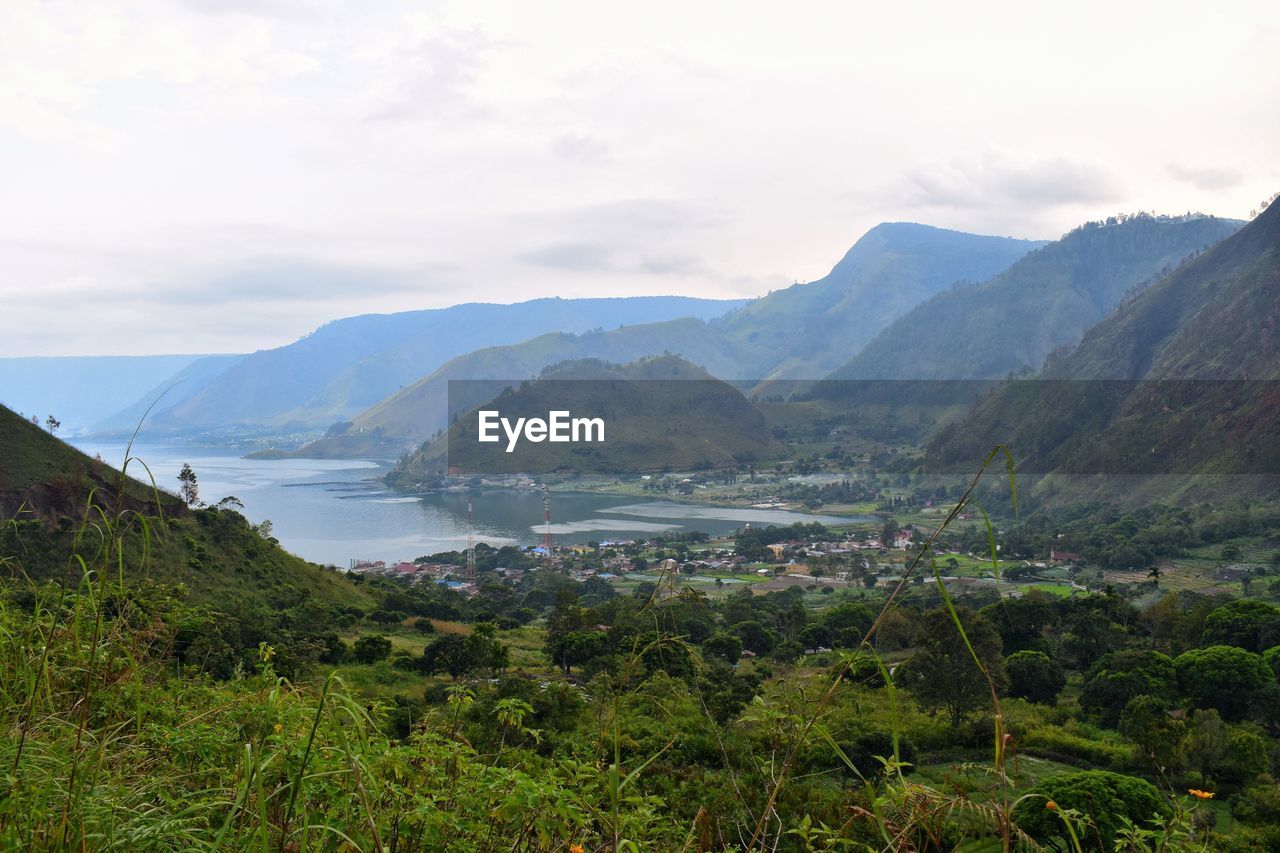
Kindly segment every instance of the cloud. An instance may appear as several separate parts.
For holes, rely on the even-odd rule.
[[[1167,172],[1177,179],[1190,184],[1201,190],[1210,191],[1228,189],[1239,185],[1243,179],[1241,173],[1229,167],[1195,167],[1176,162],[1172,162],[1167,165]]]
[[[592,243],[561,243],[546,246],[519,254],[516,260],[535,266],[579,272],[600,272],[660,275],[678,275],[699,274],[705,272],[703,264],[694,256],[677,253],[644,253],[625,248]]]
[[[484,65],[484,55],[493,44],[478,31],[468,30],[433,34],[418,41],[414,47],[394,58],[397,74],[402,75],[392,91],[381,99],[382,103],[371,111],[368,118],[375,121],[414,121],[460,115],[482,116],[491,112],[473,94],[473,88]]]
[[[1108,170],[1098,166],[1061,157],[1049,158],[1031,158],[999,152],[987,152],[976,158],[957,158],[948,162],[924,165],[906,171],[896,191],[900,203],[919,208],[963,208],[978,209],[1030,207],[1039,208],[1115,202],[1124,197],[1121,182]]]
[[[614,269],[613,251],[608,247],[599,244],[577,243],[561,243],[547,246],[517,255],[517,259],[528,264],[559,269],[579,271]]]
[[[552,153],[558,158],[586,165],[591,165],[609,162],[612,158],[610,145],[598,137],[589,134],[573,133],[567,133],[557,136],[551,143]]]

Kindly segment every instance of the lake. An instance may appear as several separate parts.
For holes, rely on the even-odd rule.
[[[286,549],[314,562],[348,567],[352,559],[401,560],[467,546],[466,495],[458,493],[410,496],[389,491],[380,479],[388,467],[368,461],[287,459],[275,460],[243,459],[238,451],[202,447],[135,444],[134,455],[146,462],[160,487],[176,492],[178,473],[184,463],[190,464],[198,477],[200,497],[211,504],[231,495],[243,502],[245,515],[255,523],[270,519],[274,535]],[[790,524],[798,521],[830,523],[831,517],[789,511],[711,507],[653,499],[570,492],[552,492],[552,533],[558,543],[580,543],[611,538],[641,538],[668,531],[699,530],[715,536],[746,525]],[[472,495],[476,540],[496,544],[539,544],[545,531],[541,491],[479,490]],[[78,448],[119,468],[124,458],[125,445],[84,439],[72,441]],[[131,462],[129,474],[145,480],[146,471]]]

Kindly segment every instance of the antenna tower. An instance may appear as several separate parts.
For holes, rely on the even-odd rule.
[[[467,509],[468,533],[468,539],[466,573],[466,578],[470,581],[474,581],[476,577],[476,566],[473,521],[472,498],[468,494]]]
[[[546,549],[548,558],[551,556],[553,546],[551,528],[551,512],[548,486],[544,482],[543,489],[544,519],[545,527],[543,547]]]

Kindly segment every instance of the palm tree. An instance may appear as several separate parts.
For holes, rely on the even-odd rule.
[[[1153,566],[1148,572],[1147,577],[1153,580],[1157,588],[1159,587],[1160,579],[1164,574],[1158,566]]]

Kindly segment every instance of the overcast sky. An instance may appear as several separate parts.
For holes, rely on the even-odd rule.
[[[983,233],[1052,239],[1082,221],[1120,211],[1205,212],[1242,218],[1280,186],[1280,3],[936,3],[490,2],[430,3],[321,0],[153,0],[109,3],[5,0],[0,5],[0,355],[249,351],[285,343],[340,316],[542,296],[666,294],[741,298],[823,275],[861,234],[881,220],[909,220]]]

